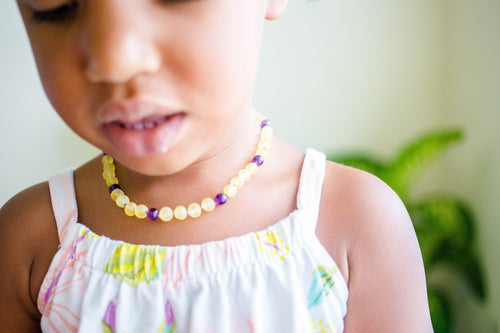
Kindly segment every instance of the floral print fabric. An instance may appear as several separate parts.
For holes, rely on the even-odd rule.
[[[53,260],[39,293],[38,306],[42,314],[42,332],[163,332],[342,332],[348,294],[347,286],[335,263],[314,235],[325,165],[325,155],[309,149],[304,160],[297,200],[297,209],[283,220],[264,230],[219,241],[199,245],[168,247],[129,244],[97,235],[77,221],[77,208],[74,194],[72,170],[51,177],[49,182],[61,245]]]

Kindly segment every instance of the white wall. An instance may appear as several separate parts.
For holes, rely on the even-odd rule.
[[[332,1],[292,0],[284,17],[278,21],[268,24],[259,79],[257,83],[256,104],[264,112],[272,115],[277,131],[298,147],[312,146],[325,150],[347,149],[353,147],[366,148],[369,141],[377,143],[368,148],[389,154],[402,140],[440,122],[442,107],[442,52],[440,46],[443,42],[442,23],[442,5],[437,1],[411,1],[403,2],[395,0],[374,1],[368,0]]]
[[[478,217],[481,255],[486,260],[490,297],[486,314],[500,319],[500,284],[500,264],[496,258],[500,252],[498,194],[500,156],[499,152],[500,136],[495,128],[499,121],[499,26],[499,0],[412,0],[403,2],[398,0],[324,0],[320,1],[290,0],[289,8],[282,19],[266,25],[262,60],[255,93],[255,107],[271,118],[277,134],[299,148],[314,147],[329,152],[361,150],[389,157],[405,141],[425,131],[443,125],[458,125],[466,128],[467,140],[427,174],[418,192],[439,188],[462,196],[473,205]],[[46,179],[48,175],[69,165],[77,166],[97,152],[71,133],[51,109],[40,88],[21,23],[13,1],[0,1],[0,99],[2,103],[0,126],[0,206],[22,188]],[[477,316],[477,307],[466,305],[458,333],[472,327]]]

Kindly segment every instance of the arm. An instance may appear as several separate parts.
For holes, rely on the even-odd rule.
[[[360,171],[336,165],[329,165],[321,207],[323,212],[320,216],[320,226],[323,234],[320,238],[329,238],[325,245],[335,259],[339,261],[349,288],[349,297],[345,322],[345,333],[362,332],[432,332],[427,299],[425,276],[422,259],[413,226],[403,204],[394,192],[376,177]]]
[[[48,224],[43,222],[53,223],[53,218],[47,184],[40,184],[22,192],[14,197],[0,209],[0,252],[3,258],[0,267],[0,322],[2,331],[9,332],[40,332],[40,314],[36,305],[37,295],[44,273],[38,258],[44,257],[44,254],[54,250],[51,242],[46,236],[55,232],[55,223],[52,228],[47,229]]]

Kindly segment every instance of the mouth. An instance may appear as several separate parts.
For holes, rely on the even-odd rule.
[[[169,121],[175,115],[166,115],[168,116],[148,117],[144,118],[136,122],[128,122],[117,120],[111,122],[110,125],[120,127],[121,129],[128,130],[140,131],[153,129]]]
[[[170,109],[157,104],[150,103],[145,101],[133,100],[134,101],[116,103],[114,102],[106,104],[100,111],[99,116],[101,120],[101,127],[105,136],[113,146],[122,152],[130,156],[140,157],[161,154],[167,152],[174,143],[185,119],[185,113],[180,111],[174,112]]]

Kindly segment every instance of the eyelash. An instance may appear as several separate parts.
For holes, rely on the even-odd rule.
[[[63,5],[52,9],[39,11],[35,10],[34,9],[32,17],[34,21],[38,23],[49,22],[62,22],[71,18],[76,12],[79,6],[78,1],[72,1]],[[160,2],[167,3],[181,3],[189,1],[187,0],[160,0]]]
[[[39,11],[33,11],[33,17],[32,15],[34,21],[39,23],[46,22],[61,22],[69,19],[75,14],[77,9],[79,5],[77,1],[72,1],[59,7],[47,10]]]

